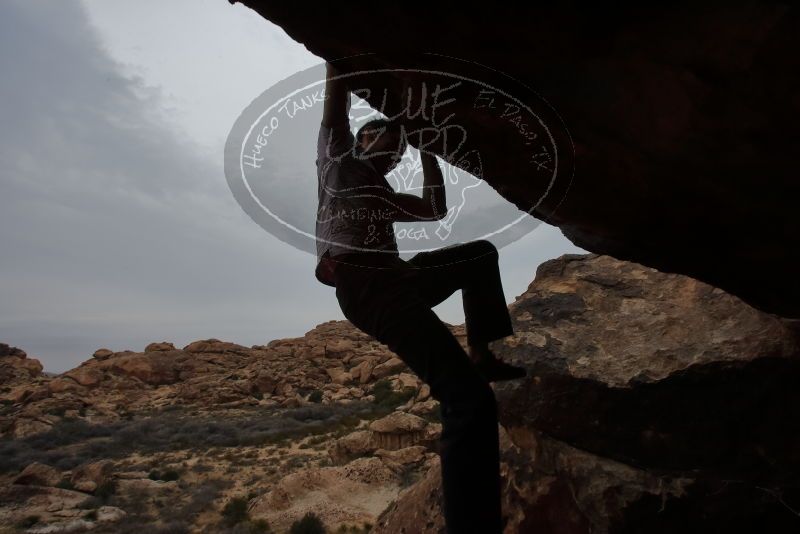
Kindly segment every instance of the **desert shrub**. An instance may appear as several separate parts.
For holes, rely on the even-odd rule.
[[[324,421],[336,415],[337,411],[336,407],[332,405],[326,405],[308,405],[294,408],[288,415],[292,418],[298,421]]]
[[[252,524],[262,532],[268,533],[272,531],[266,519],[256,519],[251,521]]]
[[[14,407],[13,401],[5,400],[0,400],[0,415],[6,415],[14,413],[16,411]],[[10,421],[8,421],[0,428],[3,432],[7,431],[10,425]]]
[[[183,521],[170,518],[163,523],[159,525],[159,518],[147,514],[133,515],[129,513],[121,519],[109,525],[104,528],[103,524],[98,524],[97,528],[90,531],[105,534],[188,534],[191,530],[191,525],[187,524]]]
[[[296,520],[290,527],[290,534],[326,534],[327,530],[319,517],[313,512],[307,512],[300,520]]]
[[[159,527],[155,529],[155,534],[189,534],[191,530],[190,525],[183,521],[179,520],[170,520]]]
[[[388,409],[393,409],[409,400],[417,393],[417,389],[409,386],[405,387],[402,391],[397,392],[392,389],[391,383],[388,379],[384,378],[377,381],[373,386],[370,393],[374,396],[373,403],[378,405],[383,408]]]
[[[373,403],[379,404],[381,401],[383,399],[392,393],[391,383],[388,379],[384,378],[375,382],[371,388],[370,392],[374,397]]]
[[[125,420],[104,424],[91,424],[82,419],[64,418],[46,432],[18,439],[0,439],[0,473],[17,472],[20,466],[37,461],[66,471],[86,462],[124,457],[136,452],[148,454],[165,451],[190,450],[278,444],[302,436],[343,431],[357,425],[361,419],[375,416],[375,404],[357,401],[343,405],[328,405],[322,404],[277,410],[254,409],[238,416],[221,415],[218,419],[211,415],[195,416],[176,411],[157,414],[150,418]]]
[[[228,501],[222,511],[223,521],[225,524],[232,528],[226,531],[235,534],[271,534],[272,531],[268,523],[265,519],[250,519],[248,511],[248,499],[240,497],[235,497]]]
[[[78,508],[86,510],[90,509],[94,509],[98,508],[103,505],[102,500],[97,497],[93,496],[88,496],[77,505]]]
[[[154,469],[148,474],[148,478],[152,480],[170,481],[174,481],[180,479],[180,475],[177,471],[173,470],[169,470],[161,472]]]
[[[420,478],[417,471],[413,465],[407,465],[402,468],[400,479],[400,487],[404,488],[413,484]]]
[[[103,503],[107,503],[110,499],[116,492],[117,488],[115,480],[111,479],[101,484],[97,487],[93,493],[93,495]]]
[[[355,525],[348,526],[343,524],[337,529],[336,534],[366,534],[370,532],[372,528],[372,526],[369,522],[365,522],[363,526],[359,527]]]
[[[60,417],[63,416],[66,411],[67,407],[65,406],[60,406],[56,405],[58,406],[54,406],[46,408],[45,411],[46,414],[52,415]]]
[[[286,460],[283,466],[291,470],[303,468],[307,466],[310,457],[302,456],[293,456]]]
[[[81,453],[74,455],[63,454],[59,451],[53,451],[46,454],[45,456],[50,464],[60,470],[69,470],[83,463],[88,463],[92,458]]]
[[[199,473],[203,473],[212,471],[213,469],[212,467],[208,465],[201,462],[197,462],[190,468],[192,472]]]
[[[330,439],[330,437],[326,435],[317,435],[309,438],[306,443],[311,446],[326,442]]]
[[[434,423],[442,423],[441,412],[441,405],[437,403],[434,409],[427,413],[422,414],[421,417],[429,422]]]
[[[177,513],[183,518],[191,518],[211,507],[214,502],[216,502],[221,491],[230,487],[234,484],[231,481],[218,478],[211,478],[198,485],[193,486],[193,490],[190,496],[189,502],[182,507]]]
[[[31,527],[35,525],[39,522],[40,518],[38,515],[29,515],[17,522],[17,527],[21,529],[26,529]]]
[[[74,489],[74,486],[70,478],[66,477],[63,477],[56,485],[57,488],[70,490]]]
[[[248,500],[242,497],[234,497],[227,502],[222,511],[222,515],[226,524],[230,525],[234,525],[249,519],[248,510]]]
[[[267,521],[263,519],[258,519],[256,520],[248,520],[238,523],[230,530],[230,534],[270,534],[272,531]]]

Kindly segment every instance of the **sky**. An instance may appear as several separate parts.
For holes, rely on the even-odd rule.
[[[280,338],[301,336],[323,321],[344,319],[333,290],[314,278],[315,256],[274,238],[253,221],[236,202],[226,182],[223,166],[224,143],[237,117],[252,100],[275,83],[323,61],[289,38],[281,29],[240,4],[232,5],[226,0],[58,0],[3,0],[0,4],[0,194],[0,342],[19,347],[42,362],[45,371],[59,373],[79,365],[98,348],[141,351],[151,341],[169,341],[179,348],[197,339],[216,338],[249,346]],[[554,227],[544,224],[500,250],[500,265],[507,303],[526,291],[540,262],[568,253],[582,253]],[[455,325],[464,321],[460,291],[434,309],[441,319]],[[316,145],[316,132],[309,133],[309,147]],[[309,201],[316,205],[316,187],[312,188]]]

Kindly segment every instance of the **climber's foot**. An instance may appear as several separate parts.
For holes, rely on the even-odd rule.
[[[527,373],[525,369],[521,367],[512,365],[499,358],[487,348],[472,348],[470,351],[470,357],[480,373],[488,382],[493,382],[517,379],[525,377]]]
[[[511,380],[526,377],[526,371],[524,368],[512,365],[505,362],[500,359],[489,359],[476,362],[477,367],[480,372],[488,382],[493,382]]]

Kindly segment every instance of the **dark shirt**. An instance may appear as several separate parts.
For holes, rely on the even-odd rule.
[[[394,192],[384,176],[376,170],[369,159],[356,157],[361,153],[347,122],[331,128],[321,125],[319,131],[316,163],[318,178],[318,206],[316,224],[317,265],[315,271],[316,278],[323,284],[334,286],[333,276],[336,256],[348,253],[376,251],[398,255],[398,250],[393,228],[393,213],[392,204],[389,200]]]

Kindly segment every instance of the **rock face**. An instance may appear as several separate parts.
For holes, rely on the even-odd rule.
[[[790,322],[759,311],[719,289],[681,275],[665,274],[641,265],[593,254],[566,255],[541,265],[530,288],[510,306],[516,334],[492,344],[497,356],[528,368],[527,379],[494,384],[503,434],[504,511],[510,516],[508,532],[596,533],[601,532],[676,532],[689,523],[701,531],[752,531],[791,532],[797,529],[797,516],[790,511],[800,500],[800,355],[797,333]],[[410,494],[382,519],[383,533],[426,521],[417,515],[430,504]],[[433,507],[429,519],[435,526],[440,509]]]
[[[31,534],[44,534],[86,532],[96,529],[101,523],[112,532],[121,532],[114,524],[125,517],[125,511],[113,506],[100,506],[90,512],[82,508],[82,503],[86,501],[87,495],[77,491],[45,486],[12,484],[7,486],[0,485],[0,522],[7,532],[25,532]],[[34,525],[27,529],[20,524],[20,517],[35,519]],[[11,525],[18,525],[15,530]]]
[[[345,525],[360,525],[371,521],[393,501],[397,498],[399,492],[398,483],[401,471],[377,457],[364,457],[353,460],[343,467],[327,467],[307,469],[289,475],[280,480],[272,490],[252,504],[251,511],[254,515],[266,519],[276,532],[288,532],[294,519],[310,511]],[[430,471],[430,466],[437,463],[435,454],[428,453],[419,457],[418,462]]]
[[[404,411],[395,411],[386,416],[371,422],[366,430],[359,430],[350,433],[338,439],[329,446],[328,454],[334,464],[341,465],[359,457],[375,454],[380,450],[382,455],[397,459],[395,455],[412,450],[423,449],[437,450],[441,427],[441,423],[432,423],[420,417]]]
[[[85,492],[93,492],[99,487],[111,479],[113,464],[110,460],[102,460],[80,466],[72,471],[71,478],[71,482],[74,489]]]
[[[19,485],[56,486],[62,478],[60,472],[56,469],[50,466],[37,462],[33,462],[25,467],[20,474],[14,478],[13,483]]]
[[[353,11],[329,9],[311,15],[301,4],[241,0],[319,56],[335,62],[344,71],[403,68],[439,70],[472,77],[475,62],[504,73],[538,93],[556,112],[570,134],[560,141],[559,181],[543,198],[548,181],[534,180],[524,143],[514,143],[518,126],[507,114],[487,114],[473,104],[476,98],[456,87],[447,94],[455,99],[439,108],[441,118],[452,113],[467,135],[468,147],[481,153],[482,171],[470,167],[511,203],[560,228],[573,243],[587,250],[641,263],[664,271],[686,274],[726,290],[763,310],[794,317],[800,316],[800,285],[794,281],[800,266],[800,251],[793,243],[800,231],[800,211],[793,205],[800,192],[795,159],[800,143],[794,127],[800,111],[800,56],[791,51],[800,49],[800,9],[787,3],[705,4],[624,3],[613,6],[571,2],[555,6],[538,3],[464,4],[453,10],[450,4],[372,5]],[[404,81],[414,84],[427,76],[395,73],[366,75],[358,82],[370,91],[369,104],[393,116],[401,111],[400,93]],[[482,72],[480,81],[502,89],[512,83],[502,74]],[[537,100],[524,98],[532,93],[513,84],[512,93],[544,117],[550,108],[537,109]],[[402,28],[402,35],[387,36],[387,28]]]
[[[29,382],[31,378],[39,376],[43,368],[40,362],[36,359],[28,358],[26,353],[22,350],[16,347],[12,347],[4,343],[0,343],[0,384],[7,387],[19,384],[25,384]]]

